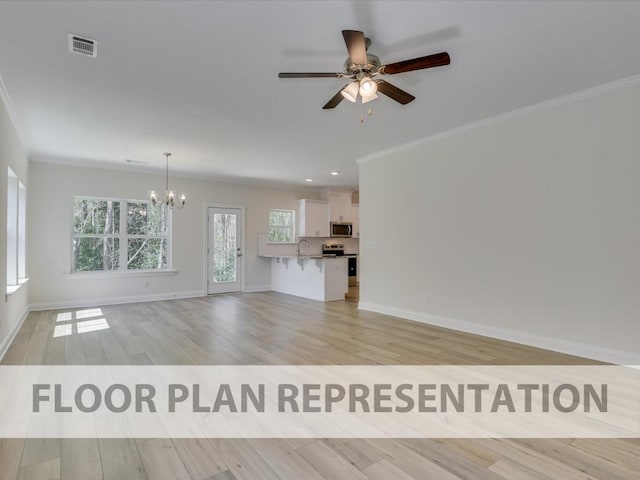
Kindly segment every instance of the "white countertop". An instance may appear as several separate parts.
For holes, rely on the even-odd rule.
[[[334,258],[343,258],[356,257],[359,255],[356,253],[346,253],[343,255],[323,255],[319,254],[315,255],[258,255],[259,257],[268,258],[298,258],[302,260],[321,260],[329,258],[329,259]]]
[[[260,255],[260,257],[267,258],[287,258],[292,259],[313,260],[317,260],[343,258],[348,258],[349,256],[353,256],[356,254],[346,254],[343,256],[338,256],[332,255],[324,256],[319,254],[317,255],[302,255],[298,256],[292,255]]]

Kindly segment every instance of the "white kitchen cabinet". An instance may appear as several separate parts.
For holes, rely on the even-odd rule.
[[[354,203],[351,207],[351,220],[353,228],[353,238],[360,238],[360,233],[359,210],[359,205],[355,204]]]
[[[299,222],[298,237],[329,237],[329,203],[323,200],[305,199],[299,200],[298,217]]]
[[[352,222],[351,216],[352,212],[351,210],[352,202],[351,203],[352,194],[351,193],[329,194],[329,214],[331,222]]]

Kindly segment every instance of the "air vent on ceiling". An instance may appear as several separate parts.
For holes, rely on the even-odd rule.
[[[83,55],[92,57],[97,59],[97,41],[92,39],[72,34],[68,34],[68,43],[70,52]]]

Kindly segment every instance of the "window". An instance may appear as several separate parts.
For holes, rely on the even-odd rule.
[[[272,209],[269,213],[269,242],[286,243],[290,243],[294,242],[295,236],[295,211],[291,210]]]
[[[7,191],[7,250],[6,254],[7,262],[6,274],[7,292],[11,293],[16,290],[18,286],[24,282],[26,278],[26,188],[18,178],[11,168],[8,168]]]
[[[18,182],[18,279],[25,279],[27,275],[26,274],[26,189],[22,182]]]
[[[156,270],[169,268],[169,216],[165,205],[153,206],[147,201],[130,201],[119,199],[110,199],[74,197],[73,214],[73,272],[100,271]]]
[[[74,198],[73,219],[73,271],[81,271],[118,270],[120,266],[120,202],[112,200],[84,199]]]
[[[127,202],[127,269],[131,270],[150,269],[167,269],[168,229],[168,219],[167,210],[164,205],[154,207],[148,202]]]

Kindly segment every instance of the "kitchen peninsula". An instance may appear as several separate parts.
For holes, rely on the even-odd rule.
[[[271,277],[271,290],[321,301],[344,300],[345,295],[348,291],[348,270],[346,257],[300,256],[302,257],[280,257],[272,258]]]
[[[301,244],[291,244],[285,245],[269,244],[266,238],[260,234],[259,241],[259,257],[271,259],[271,290],[315,300],[324,301],[344,300],[349,288],[348,283],[348,262],[349,254],[322,254],[320,239],[301,240]]]

